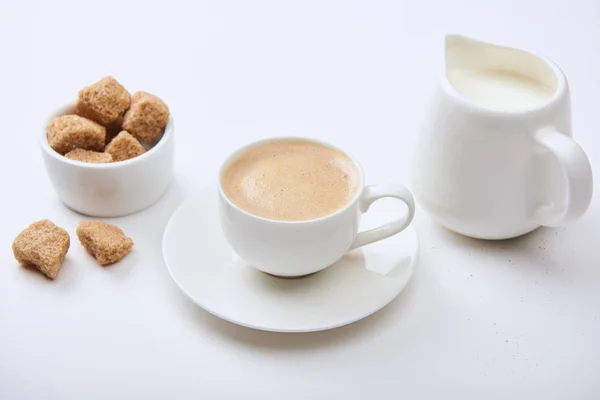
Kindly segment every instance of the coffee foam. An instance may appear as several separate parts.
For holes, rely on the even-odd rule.
[[[221,183],[226,196],[239,207],[252,214],[269,219],[289,221],[298,221],[316,219],[333,213],[347,205],[357,193],[360,185],[360,175],[354,163],[347,155],[334,149],[309,141],[292,139],[266,143],[247,150],[229,164],[222,175]]]

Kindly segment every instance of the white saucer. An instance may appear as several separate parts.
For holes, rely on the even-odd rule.
[[[214,315],[230,322],[255,329],[280,332],[306,332],[330,329],[357,321],[374,313],[392,301],[405,287],[413,273],[418,251],[418,239],[414,228],[410,227],[398,235],[347,254],[337,263],[318,273],[298,279],[284,279],[268,275],[246,265],[232,251],[222,234],[218,215],[216,184],[204,189],[184,202],[175,212],[167,225],[163,238],[163,255],[170,274],[178,286],[193,302]],[[362,219],[377,217],[378,212],[369,212]],[[384,222],[391,214],[380,212]]]

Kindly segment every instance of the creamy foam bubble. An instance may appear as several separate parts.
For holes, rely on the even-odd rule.
[[[309,141],[293,139],[271,142],[249,149],[234,160],[227,166],[221,178],[221,183],[226,196],[239,207],[252,214],[269,219],[289,221],[298,221],[316,219],[333,213],[347,205],[359,190],[360,176],[356,166],[348,156],[334,149]]]

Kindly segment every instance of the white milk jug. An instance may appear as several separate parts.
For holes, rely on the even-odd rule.
[[[559,226],[577,219],[585,213],[591,200],[593,189],[592,171],[588,158],[580,146],[572,139],[570,97],[567,78],[553,62],[524,51],[489,44],[450,34],[446,39],[446,70],[437,87],[417,148],[413,165],[412,188],[421,206],[440,224],[463,235],[485,239],[505,239],[525,234],[541,226]]]

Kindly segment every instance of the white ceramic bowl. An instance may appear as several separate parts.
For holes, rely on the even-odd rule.
[[[46,127],[50,120],[58,116],[74,113],[74,107],[70,105],[61,108],[50,116],[44,125],[41,140],[41,144],[44,161],[48,175],[59,197],[66,206],[82,214],[98,217],[119,217],[137,212],[151,205],[161,198],[168,188],[171,181],[174,151],[173,133],[174,129],[173,118],[170,114],[163,136],[157,144],[142,155],[132,159],[119,162],[102,164],[87,163],[69,159],[53,150],[48,143],[46,135]]]

